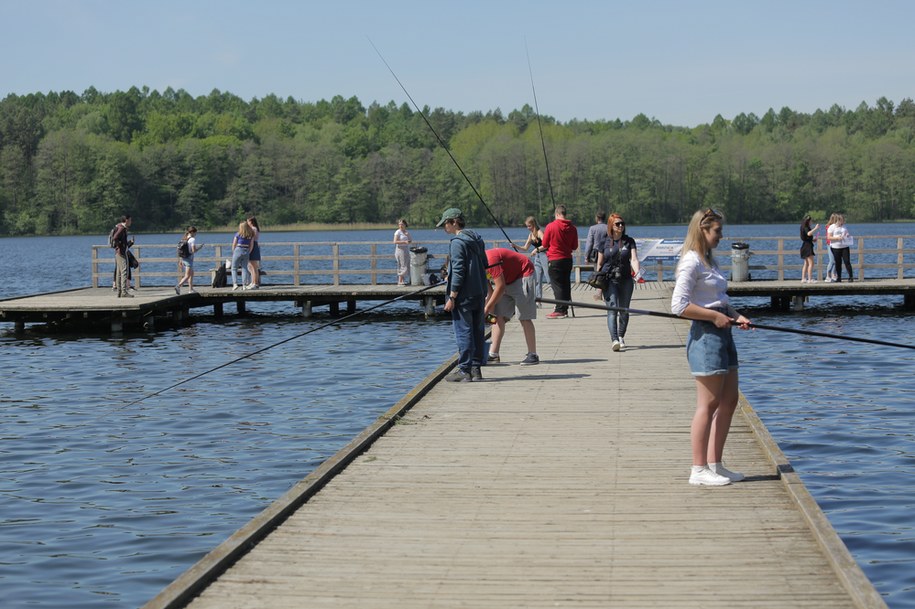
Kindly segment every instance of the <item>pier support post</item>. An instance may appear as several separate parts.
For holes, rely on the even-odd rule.
[[[25,322],[21,319],[17,319],[14,323],[14,333],[18,335],[24,334],[25,328]]]
[[[245,314],[246,310],[246,304],[244,300],[235,300],[236,304],[237,312],[240,316],[241,315]]]
[[[312,305],[311,301],[306,300],[301,303],[302,313],[302,317],[307,319],[312,317],[313,315]]]
[[[355,299],[348,299],[347,302],[347,314],[351,315],[355,313],[356,311],[356,303]]]
[[[339,304],[339,302],[335,301],[334,302],[330,302],[329,305],[330,312],[332,316],[339,316],[340,309]]]
[[[804,304],[807,298],[804,296],[799,295],[795,295],[791,297],[791,311],[799,312],[804,310]]]
[[[423,302],[424,314],[426,318],[431,318],[435,316],[435,309],[436,301],[435,297],[425,296]]]

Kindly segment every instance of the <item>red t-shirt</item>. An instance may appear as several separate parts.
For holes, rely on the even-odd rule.
[[[549,261],[572,258],[573,253],[578,247],[578,238],[577,229],[571,222],[566,219],[560,219],[558,218],[548,224],[544,230],[544,235],[542,245],[546,249],[547,257]]]
[[[519,279],[534,274],[534,265],[527,256],[513,251],[506,248],[495,248],[486,250],[487,259],[489,267],[486,272],[493,278],[499,277],[504,275],[506,284],[511,284]]]

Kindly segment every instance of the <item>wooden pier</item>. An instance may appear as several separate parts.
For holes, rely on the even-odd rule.
[[[26,323],[54,324],[78,329],[85,326],[110,325],[111,332],[120,332],[126,329],[142,329],[150,331],[163,324],[180,324],[188,321],[190,309],[211,307],[216,318],[223,317],[225,304],[234,304],[237,313],[244,313],[248,302],[272,302],[283,301],[292,303],[303,317],[312,317],[314,307],[327,306],[331,315],[339,315],[343,306],[347,313],[355,313],[358,301],[386,301],[398,298],[420,302],[426,315],[433,315],[436,304],[444,301],[444,286],[434,286],[422,291],[422,287],[389,285],[318,285],[314,286],[270,286],[255,290],[233,290],[229,288],[196,287],[196,293],[189,293],[185,287],[178,296],[172,287],[141,288],[132,292],[133,298],[120,298],[109,288],[87,288],[0,300],[0,321],[13,322],[17,332],[23,331]]]
[[[727,465],[748,475],[747,481],[720,488],[694,487],[687,484],[690,462],[689,428],[696,395],[683,350],[689,322],[650,316],[632,316],[625,352],[611,352],[604,314],[580,308],[575,318],[536,321],[540,366],[519,367],[525,351],[520,326],[511,322],[501,352],[503,363],[484,367],[484,383],[439,383],[454,361],[444,364],[357,438],[152,599],[145,609],[320,608],[538,607],[709,608],[881,608],[887,606],[844,546],[748,403],[742,399],[725,454]],[[639,284],[632,307],[669,313],[670,286],[658,283]],[[574,293],[575,300],[591,300],[592,290],[580,285]]]
[[[159,326],[187,323],[191,309],[212,308],[215,318],[222,318],[226,305],[233,305],[237,313],[245,313],[248,303],[265,302],[290,302],[303,317],[311,317],[315,307],[327,306],[331,315],[356,312],[359,301],[386,301],[397,298],[419,302],[425,316],[432,316],[444,299],[444,285],[425,289],[415,286],[338,284],[334,285],[267,285],[258,290],[233,290],[229,288],[198,287],[196,294],[189,294],[184,287],[180,296],[170,287],[143,287],[134,292],[135,298],[121,299],[109,288],[86,288],[0,300],[0,322],[14,323],[16,332],[22,332],[27,323],[56,325],[78,330],[87,326],[108,327],[115,333],[130,330],[154,331]],[[902,303],[906,308],[915,308],[915,279],[875,279],[855,282],[803,284],[795,280],[740,282],[730,282],[728,291],[731,296],[768,296],[774,308],[800,310],[811,296],[851,296],[855,295],[884,296],[903,296]],[[663,289],[670,286],[672,282],[649,282],[639,285]]]

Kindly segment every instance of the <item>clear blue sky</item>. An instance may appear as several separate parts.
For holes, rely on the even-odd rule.
[[[501,109],[505,114],[533,102],[528,55],[541,114],[562,120],[630,119],[641,112],[666,124],[689,126],[711,122],[718,113],[729,119],[742,112],[762,114],[786,106],[807,113],[837,104],[850,110],[884,96],[896,103],[915,94],[915,2],[908,0],[769,0],[761,2],[738,0],[449,0],[27,0],[0,0],[0,57],[0,95],[70,90],[79,94],[91,86],[105,92],[145,86],[161,91],[170,86],[198,97],[217,89],[249,100],[272,94],[304,101],[356,96],[364,104],[409,101],[371,46],[373,41],[418,104],[464,112]]]

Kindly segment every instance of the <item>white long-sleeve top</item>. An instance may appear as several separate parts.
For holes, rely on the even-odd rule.
[[[709,267],[696,251],[689,251],[682,256],[677,267],[676,282],[671,301],[671,311],[680,317],[690,303],[707,308],[726,308],[728,317],[737,318],[737,312],[730,306],[727,291],[727,280],[717,265]]]

